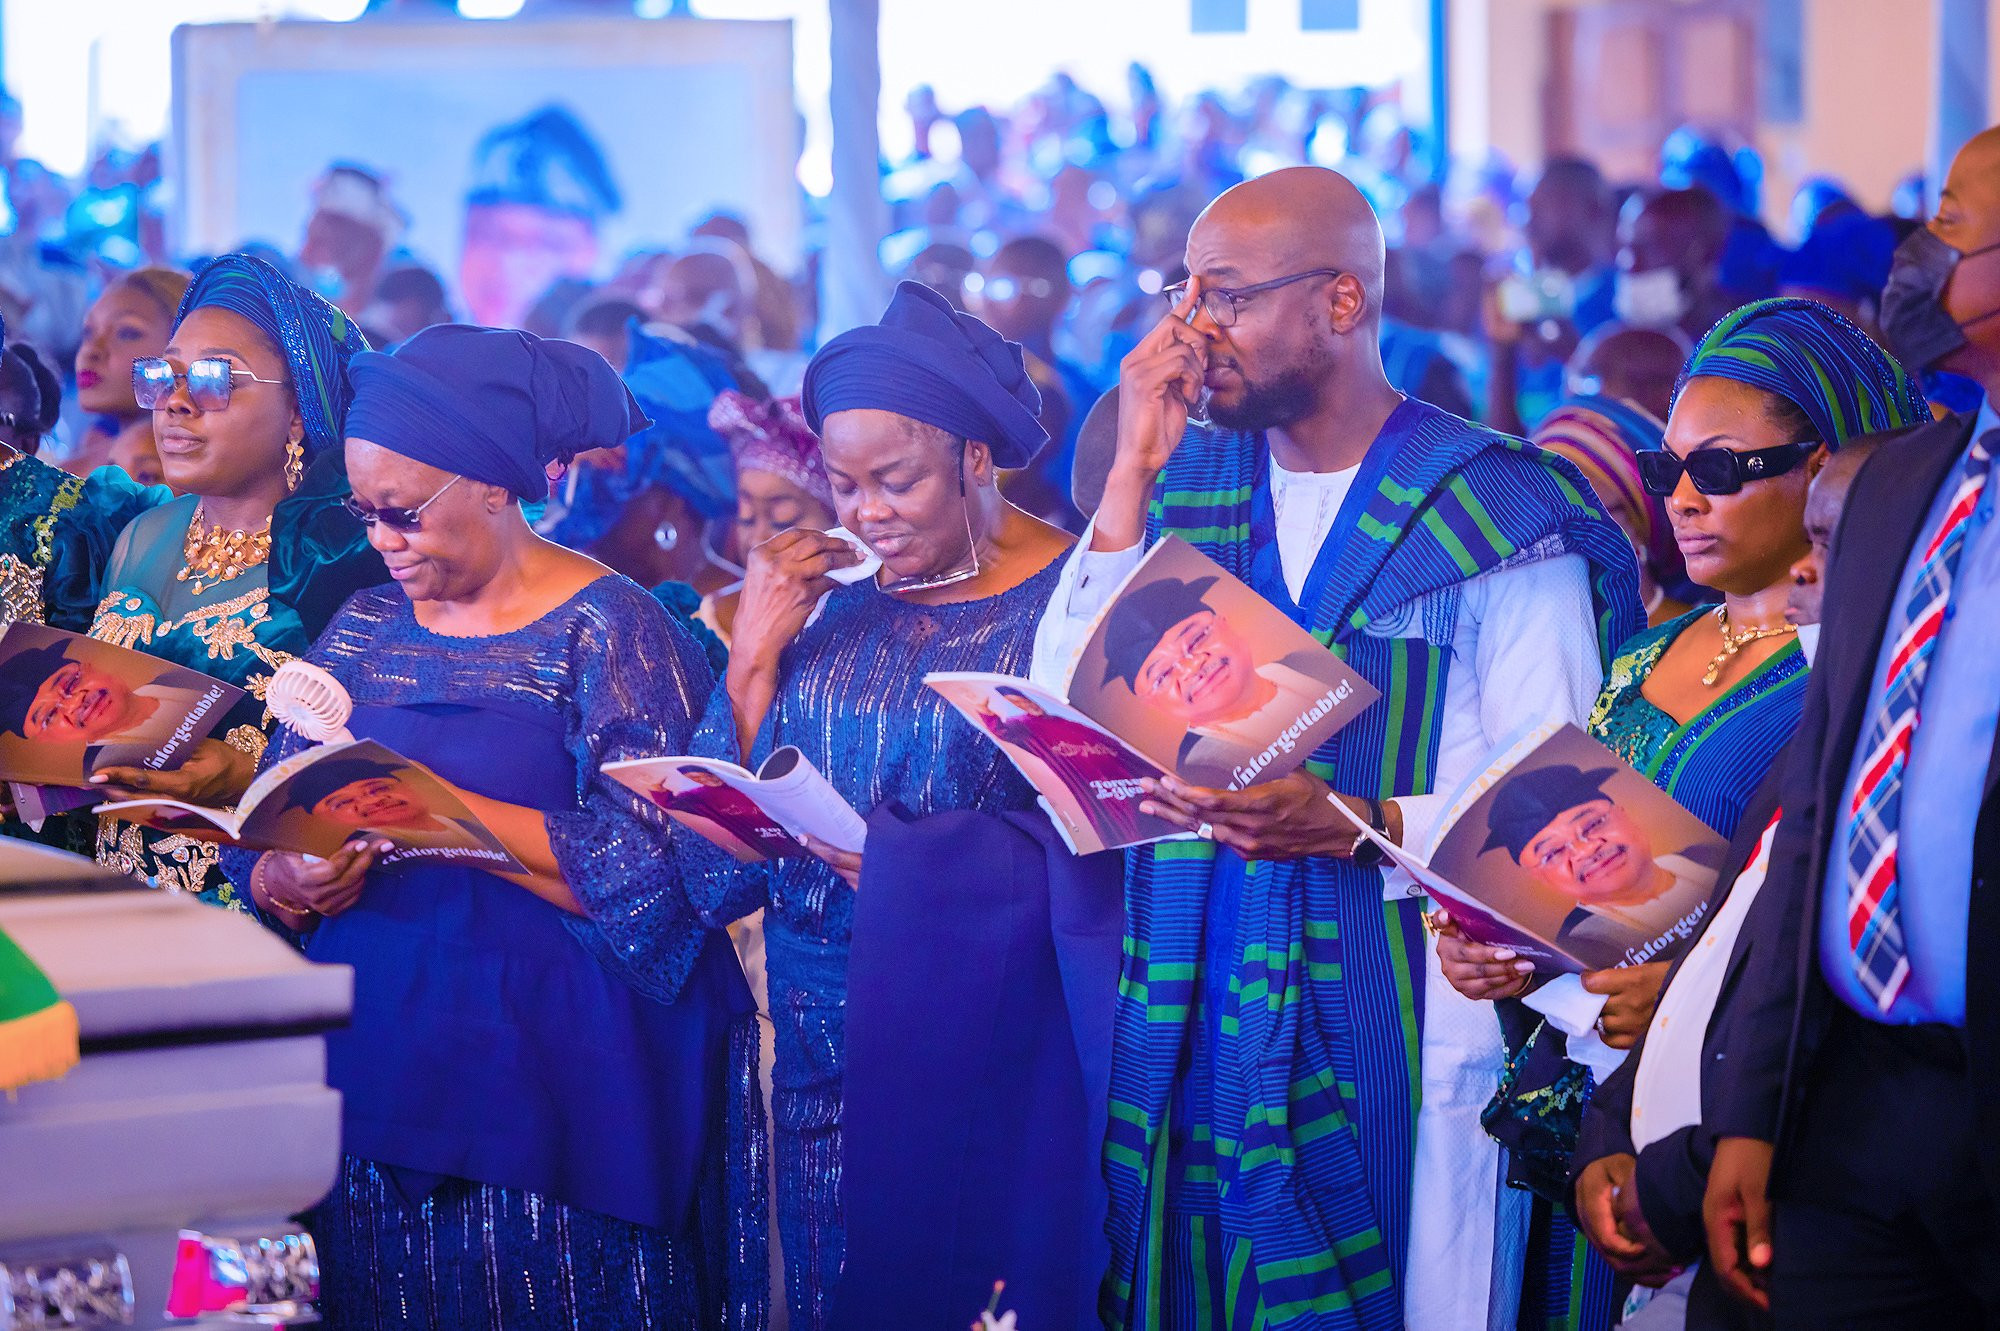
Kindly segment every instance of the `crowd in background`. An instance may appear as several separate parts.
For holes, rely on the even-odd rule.
[[[879,246],[886,274],[927,284],[1027,348],[1054,446],[1012,485],[1023,503],[1074,529],[1082,520],[1069,495],[1078,438],[1090,409],[1115,380],[1119,361],[1155,318],[1160,291],[1185,276],[1180,248],[1199,209],[1228,185],[1289,164],[1328,165],[1356,182],[1382,219],[1390,246],[1382,345],[1391,382],[1424,400],[1506,431],[1527,435],[1565,398],[1606,388],[1664,420],[1674,377],[1689,348],[1722,312],[1764,295],[1810,295],[1871,329],[1892,252],[1925,212],[1923,180],[1912,175],[1887,216],[1871,214],[1832,177],[1814,177],[1796,192],[1778,235],[1766,227],[1761,163],[1753,150],[1689,126],[1664,142],[1655,179],[1607,180],[1590,162],[1569,156],[1520,167],[1500,159],[1441,162],[1390,91],[1299,89],[1276,77],[1173,99],[1135,62],[1119,95],[1107,99],[1059,73],[1015,107],[946,109],[927,85],[904,98],[911,152],[882,170],[893,230]],[[627,253],[608,274],[555,280],[520,321],[529,332],[577,339],[625,365],[627,322],[678,327],[722,358],[731,382],[758,397],[793,392],[817,336],[816,249],[791,273],[773,269],[741,216],[719,209],[688,232]],[[15,154],[21,107],[0,95],[0,151],[14,227],[0,243],[0,316],[51,365],[66,370],[101,345],[79,337],[86,305],[121,272],[188,261],[165,250],[160,148],[104,150],[75,182]],[[297,237],[244,237],[244,247],[336,301],[380,347],[468,312],[440,257],[408,252],[393,186],[361,163],[338,163],[303,200]],[[46,453],[80,471],[109,459],[110,423],[68,372],[64,415]],[[1969,384],[1932,375],[1933,399],[1961,409],[1978,400]],[[152,479],[142,445],[116,454]]]
[[[1991,741],[1994,283],[1960,263],[2000,250],[1999,132],[1977,138],[1952,169],[1957,197],[1929,221],[1872,215],[1830,180],[1793,200],[1788,235],[1767,230],[1755,155],[1691,129],[1663,143],[1656,178],[1611,182],[1591,162],[1440,169],[1393,102],[1266,81],[1173,104],[1134,66],[1120,111],[1061,75],[1010,113],[906,101],[915,151],[884,165],[895,230],[881,243],[889,275],[905,279],[879,324],[820,338],[810,260],[797,274],[761,259],[746,223],[723,211],[602,276],[564,278],[539,294],[524,330],[445,326],[465,299],[401,248],[395,189],[362,164],[330,164],[297,236],[206,263],[161,252],[158,154],[105,154],[81,188],[5,161],[16,228],[0,256],[3,484],[40,544],[11,553],[9,594],[37,615],[239,681],[249,696],[222,736],[172,772],[111,769],[111,792],[225,803],[302,741],[256,705],[280,662],[308,656],[359,704],[356,729],[428,763],[519,854],[517,894],[440,863],[380,893],[366,844],[317,858],[216,847],[109,816],[52,822],[47,836],[160,886],[254,912],[313,956],[356,966],[354,1029],[332,1037],[331,1077],[348,1101],[346,1159],[316,1214],[330,1299],[355,1325],[471,1324],[504,1300],[563,1302],[551,1324],[943,1325],[909,1254],[931,1204],[1024,1267],[1051,1309],[1136,1326],[1828,1326],[1851,1288],[1918,1308],[1917,1326],[1996,1312],[1993,1192],[1973,1168],[1992,1013],[1963,943]],[[1143,811],[1185,834],[1122,857],[1078,857],[1055,844],[1025,782],[922,685],[926,671],[980,669],[1059,688],[1109,590],[1163,534],[1180,534],[1328,644],[1382,695],[1379,718],[1243,791],[1146,781]],[[1582,727],[1734,844],[1677,990],[1664,962],[1531,979],[1532,964],[1387,889],[1360,826],[1407,847],[1444,816],[1438,794],[1505,743],[1552,724]],[[1058,904],[1064,875],[1097,870],[1109,1103],[1059,1104],[997,1059],[910,1108],[885,1090],[922,1079],[907,1048],[848,1039],[870,1001],[980,1055],[1000,1040],[957,1033],[1060,1030],[1073,977],[1042,975],[1050,1014],[1028,1015],[1016,992],[930,972],[1021,948],[1043,958],[1063,922],[1010,915],[1001,941],[969,926],[992,902]],[[690,752],[757,763],[793,744],[870,814],[866,892],[861,853],[814,842],[772,867],[725,861],[598,777],[606,760]],[[1601,771],[1496,841],[1521,868],[1601,865]],[[1913,1077],[1942,1130],[1925,1174],[1882,1179],[1892,1114],[1847,1124],[1824,1107],[1849,1082],[1881,1105]],[[905,1134],[962,1111],[964,1157],[992,1167],[976,1214]],[[1830,548],[1845,488],[1898,517],[1903,542]],[[851,526],[882,560],[886,581],[834,587],[861,552],[828,531]],[[1870,1186],[1811,1194],[1815,1180],[1871,1171],[1899,1208],[1877,1225]],[[1800,1083],[1785,1032],[1848,1082]],[[877,953],[870,902],[923,938]],[[1769,1187],[1773,1144],[1825,1167]],[[1065,1115],[1072,1155],[1039,1150],[1041,1117]],[[1763,1021],[1711,1026],[1740,986]],[[1893,1249],[1913,1293],[1854,1256]],[[1955,859],[1910,854],[1899,885],[1895,843],[1947,845]],[[1086,1225],[1087,1243],[1045,1238],[1049,1215]],[[1882,441],[1920,468],[1855,461]]]

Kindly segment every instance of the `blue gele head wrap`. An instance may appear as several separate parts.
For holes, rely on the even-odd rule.
[[[449,324],[426,328],[389,353],[367,352],[355,358],[350,371],[354,392],[346,433],[444,471],[505,488],[527,503],[547,498],[549,466],[594,448],[617,446],[649,422],[613,368],[596,352],[576,344],[517,331]]]
[[[902,282],[879,323],[850,330],[832,339],[811,361],[804,380],[803,405],[809,426],[822,436],[825,417],[843,410],[870,409],[891,412],[990,447],[997,468],[1026,467],[1049,440],[1040,422],[1041,395],[1028,376],[1023,350],[974,316],[954,310],[943,296],[917,283]]]
[[[176,328],[195,309],[214,307],[228,310],[255,325],[281,353],[289,367],[292,391],[305,429],[303,445],[310,456],[338,446],[344,435],[344,418],[352,397],[347,372],[351,358],[370,349],[359,327],[325,299],[291,281],[268,262],[241,252],[219,256],[200,269],[183,296],[175,322]]]
[[[1773,393],[1795,404],[1812,421],[1818,441],[1833,449],[1853,437],[1895,430],[1931,418],[1918,386],[1902,366],[1849,320],[1818,302],[1794,297],[1755,301],[1722,318],[1701,341],[1684,368],[1675,392],[1676,402],[1690,380],[1699,377],[1727,378]]]
[[[736,512],[734,464],[726,438],[709,423],[709,413],[721,391],[739,387],[728,362],[717,352],[696,342],[647,332],[635,318],[628,325],[628,362],[623,379],[652,423],[626,441],[623,466],[593,466],[574,473],[563,482],[564,510],[542,533],[574,549],[588,549],[611,532],[633,501],[648,490],[663,489],[680,496],[698,517],[707,520]]]
[[[1887,281],[1897,243],[1896,233],[1888,223],[1855,209],[1844,209],[1820,218],[1798,248],[1785,256],[1779,272],[1782,286],[1832,294],[1856,302],[1878,300]]]
[[[739,387],[725,357],[698,343],[648,333],[634,319],[628,326],[628,361],[624,379],[654,423],[628,444],[628,472],[633,491],[661,484],[684,497],[701,516],[711,518],[736,511],[734,459],[726,437],[708,422],[710,413],[721,392]]]

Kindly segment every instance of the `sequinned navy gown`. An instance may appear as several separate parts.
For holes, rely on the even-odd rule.
[[[1033,807],[1035,793],[994,745],[921,680],[931,671],[1027,673],[1036,626],[1059,576],[1060,559],[1009,591],[975,601],[927,606],[901,601],[866,583],[833,591],[821,615],[782,654],[778,692],[754,744],[753,763],[783,745],[795,745],[863,816],[890,800],[919,815],[960,808],[994,813]],[[776,1032],[773,1109],[778,1211],[791,1325],[800,1331],[822,1328],[843,1260],[840,1123],[846,968],[856,893],[819,860],[795,858],[744,867],[692,837],[678,838],[690,891],[704,898],[712,920],[726,921],[763,907],[771,1013]],[[734,757],[735,733],[727,695],[719,689],[701,726],[700,751]]]
[[[539,620],[514,632],[468,639],[432,634],[394,587],[355,595],[307,657],[339,678],[354,698],[353,734],[385,743],[473,792],[546,811],[550,843],[585,916],[574,916],[483,870],[429,862],[372,872],[356,907],[320,924],[305,943],[309,957],[355,967],[355,1020],[328,1040],[329,1080],[343,1095],[343,1168],[330,1196],[308,1217],[324,1263],[324,1303],[332,1325],[351,1331],[397,1328],[761,1328],[767,1302],[761,1131],[751,1000],[726,935],[701,923],[683,888],[665,817],[597,772],[602,761],[685,751],[713,678],[698,646],[643,590],[616,575],[601,577]],[[231,851],[225,867],[245,885],[255,857]],[[268,762],[304,746],[281,728]]]

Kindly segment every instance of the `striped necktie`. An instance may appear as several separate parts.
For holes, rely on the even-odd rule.
[[[1923,550],[1921,563],[1906,604],[1902,630],[1888,660],[1885,697],[1869,728],[1862,750],[1866,757],[1850,803],[1846,850],[1848,869],[1847,935],[1856,977],[1882,1013],[1888,1011],[1909,976],[1909,964],[1901,928],[1897,867],[1900,806],[1905,772],[1930,661],[1947,614],[1954,575],[1991,469],[1998,431],[1990,431],[1970,448],[1942,522]]]

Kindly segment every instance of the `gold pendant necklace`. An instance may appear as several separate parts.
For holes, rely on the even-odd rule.
[[[256,532],[205,527],[203,507],[198,503],[184,537],[183,549],[184,565],[176,577],[180,582],[192,581],[192,590],[198,597],[209,587],[232,580],[248,569],[264,564],[269,558],[271,542],[269,517]]]
[[[1726,663],[1750,643],[1769,638],[1797,634],[1797,626],[1787,623],[1775,626],[1747,628],[1738,632],[1732,632],[1726,606],[1717,606],[1715,617],[1723,639],[1723,647],[1712,660],[1702,677],[1702,684],[1711,687],[1715,686]]]

